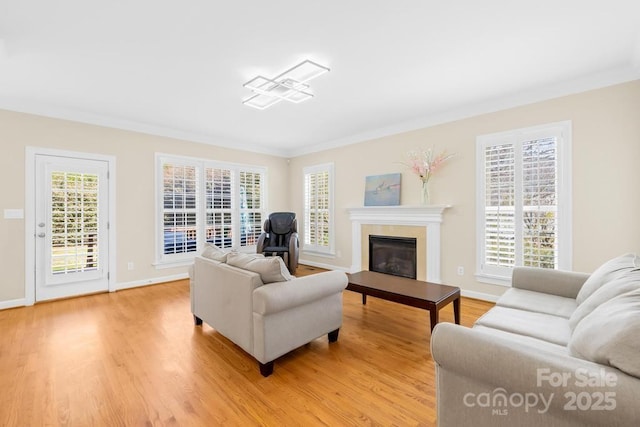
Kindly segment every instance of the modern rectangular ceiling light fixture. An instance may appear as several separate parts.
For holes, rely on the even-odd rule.
[[[272,79],[259,75],[242,85],[255,93],[242,101],[245,105],[259,109],[265,109],[283,100],[295,103],[299,103],[314,97],[307,82],[329,71],[328,68],[309,60],[305,60],[299,64],[280,74]]]

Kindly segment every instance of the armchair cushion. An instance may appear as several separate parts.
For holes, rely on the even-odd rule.
[[[624,372],[640,378],[640,321],[640,289],[616,297],[604,303],[595,309],[578,324],[569,343],[569,349],[571,354],[594,362],[615,367]]]
[[[265,284],[277,282],[290,281],[292,277],[283,261],[280,257],[264,257],[260,254],[229,253],[227,257],[227,264],[246,270],[254,272],[259,274],[263,283]]]
[[[264,287],[256,290],[253,295],[254,312],[265,315],[279,312],[294,307],[303,305],[323,298],[330,295],[341,292],[347,286],[347,277],[343,272],[337,271],[330,271],[322,273],[298,278],[294,281],[279,283],[275,283],[268,287]]]

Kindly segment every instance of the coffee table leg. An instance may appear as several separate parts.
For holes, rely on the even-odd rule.
[[[455,323],[459,325],[460,323],[460,296],[453,301],[454,315]]]
[[[438,309],[435,305],[430,308],[429,307],[430,317],[431,330],[432,332],[439,319],[439,314]]]
[[[362,304],[365,305],[366,305],[367,298],[367,294],[363,293],[362,296]]]

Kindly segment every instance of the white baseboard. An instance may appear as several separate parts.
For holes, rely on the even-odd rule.
[[[4,301],[0,301],[0,310],[19,307],[23,307],[27,305],[26,303],[26,299],[25,298],[21,298],[19,299],[10,300]]]
[[[116,290],[121,290],[139,287],[158,284],[161,283],[185,279],[189,278],[188,273],[182,273],[168,276],[164,276],[155,278],[135,281],[120,283],[116,284]]]
[[[121,290],[145,286],[167,282],[186,279],[188,278],[188,273],[183,273],[169,276],[165,276],[151,279],[141,280],[116,284],[116,291]],[[8,309],[12,308],[23,307],[27,305],[26,298],[21,298],[12,300],[0,301],[0,310]]]
[[[299,259],[298,264],[308,265],[308,266],[326,269],[329,270],[334,270],[343,271],[348,273],[351,270],[347,267],[342,267],[328,264],[320,263],[312,261],[307,260]]]
[[[461,289],[461,296],[491,302],[496,303],[499,297],[500,296],[478,292]]]

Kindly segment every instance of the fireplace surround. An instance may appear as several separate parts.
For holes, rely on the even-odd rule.
[[[444,210],[450,207],[449,205],[437,205],[409,206],[402,205],[398,206],[372,206],[348,208],[349,215],[352,225],[352,258],[351,273],[368,269],[368,234],[410,237],[417,237],[417,279],[435,283],[441,283],[440,260],[440,231]]]

